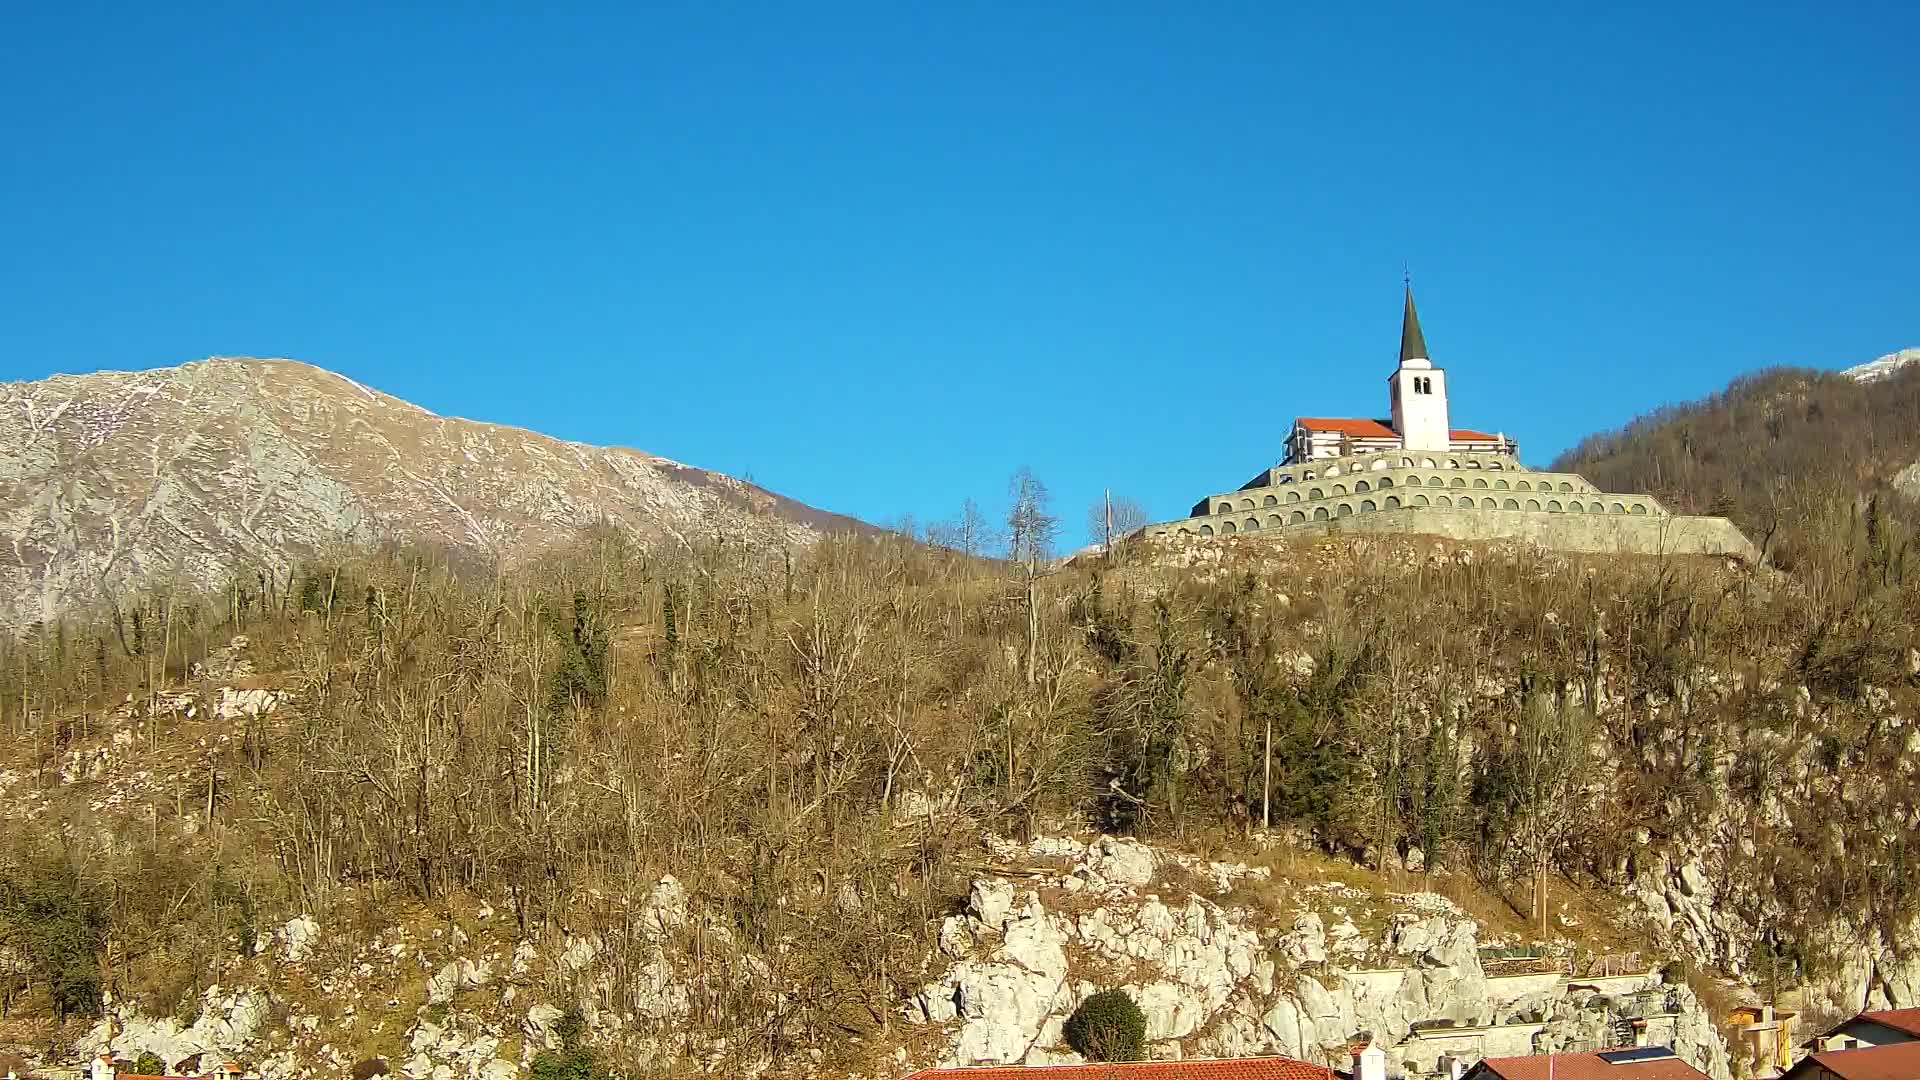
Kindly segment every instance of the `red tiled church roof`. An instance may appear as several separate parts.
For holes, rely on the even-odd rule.
[[[1361,438],[1398,438],[1389,420],[1354,418],[1299,417],[1295,424],[1317,432],[1331,432]],[[1453,441],[1495,441],[1498,436],[1470,429],[1451,429],[1449,434]]]
[[[1388,421],[1353,418],[1300,417],[1295,423],[1314,431],[1327,431],[1356,437],[1379,438],[1397,438]]]
[[[1481,1059],[1472,1072],[1477,1073],[1483,1069],[1506,1080],[1647,1080],[1707,1080],[1705,1075],[1677,1057],[1609,1062],[1596,1053],[1569,1053],[1550,1055],[1523,1056]]]
[[[1817,1063],[1819,1067],[1844,1080],[1909,1080],[1920,1075],[1920,1040],[1876,1046],[1814,1053],[1788,1074],[1807,1072],[1801,1068],[1809,1062]],[[1920,1010],[1893,1010],[1897,1013],[1914,1013]]]
[[[990,1066],[923,1070],[910,1075],[906,1080],[1334,1080],[1334,1073],[1328,1068],[1285,1057],[1088,1064],[1077,1066]]]

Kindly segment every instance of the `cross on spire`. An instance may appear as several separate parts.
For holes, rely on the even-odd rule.
[[[1405,300],[1400,357],[1402,363],[1415,359],[1429,359],[1427,348],[1418,319],[1410,284],[1410,274],[1407,274],[1404,282],[1405,290]]]

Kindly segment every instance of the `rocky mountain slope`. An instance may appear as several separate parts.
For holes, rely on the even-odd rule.
[[[343,1074],[374,1059],[407,1080],[514,1080],[559,1043],[562,1017],[575,1010],[597,1043],[642,1075],[793,1073],[888,1078],[930,1065],[1078,1063],[1061,1029],[1077,1005],[1101,989],[1124,988],[1142,1007],[1156,1057],[1285,1055],[1339,1064],[1356,1032],[1371,1032],[1399,1074],[1435,1075],[1443,1059],[1602,1046],[1621,1022],[1637,1021],[1716,1080],[1729,1080],[1748,1064],[1731,1055],[1710,1002],[1659,969],[1670,958],[1613,921],[1640,917],[1625,898],[1563,896],[1544,941],[1463,874],[1369,870],[1307,850],[1288,832],[1254,833],[1231,856],[1081,831],[1015,840],[986,833],[968,845],[966,890],[932,927],[921,974],[879,1015],[857,1012],[779,1064],[745,1016],[779,1008],[791,984],[778,956],[744,937],[722,899],[669,873],[625,885],[624,915],[612,924],[541,926],[514,904],[471,895],[425,904],[391,895],[366,909],[338,902],[289,911],[245,910],[215,983],[190,987],[182,1008],[156,1012],[131,994],[109,995],[101,1017],[70,1027],[71,1046],[46,1055],[50,1027],[30,1014],[0,1025],[0,1049],[50,1078],[72,1059],[100,1053],[175,1067],[238,1057],[268,1080]],[[197,684],[107,709],[36,778],[24,768],[0,768],[0,794],[30,829],[57,822],[129,825],[197,779],[201,756],[235,749],[237,732],[294,729],[308,704],[298,692],[231,686],[277,682],[253,664],[253,643],[239,638],[205,658]],[[849,879],[830,900],[840,922],[878,928],[882,899]],[[1711,912],[1711,888],[1691,863],[1670,889],[1690,920]],[[184,844],[217,841],[227,826],[189,811],[164,826]],[[0,945],[0,974],[30,969],[11,945]],[[921,825],[906,816],[892,830],[907,842]],[[111,954],[138,940],[132,933],[107,945]]]
[[[1878,358],[1872,361],[1845,369],[1842,374],[1861,382],[1870,382],[1889,377],[1908,365],[1920,364],[1920,348],[1905,348]]]
[[[574,444],[516,428],[443,417],[308,364],[278,359],[215,358],[169,368],[55,377],[36,382],[0,384],[0,627],[14,627],[74,611],[126,605],[130,594],[159,585],[216,590],[232,577],[281,579],[299,559],[345,545],[425,543],[511,564],[591,526],[610,526],[648,541],[722,535],[803,544],[823,531],[861,527],[850,519],[822,512],[740,481],[635,450]]]

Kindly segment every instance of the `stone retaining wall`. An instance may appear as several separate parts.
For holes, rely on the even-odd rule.
[[[1293,526],[1255,535],[1290,536],[1352,534],[1397,534],[1438,536],[1462,540],[1520,539],[1554,550],[1599,553],[1644,554],[1726,554],[1753,560],[1759,552],[1738,528],[1724,518],[1699,516],[1579,515],[1538,512],[1496,512],[1418,507],[1374,512]]]

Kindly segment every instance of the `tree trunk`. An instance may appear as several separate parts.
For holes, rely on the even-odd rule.
[[[1026,680],[1029,685],[1034,684],[1037,661],[1037,647],[1038,625],[1035,580],[1035,566],[1031,556],[1027,563],[1026,586],[1026,600],[1028,619],[1027,635]]]
[[[1548,905],[1547,880],[1548,862],[1544,859],[1536,860],[1534,890],[1536,914],[1540,933],[1544,939],[1548,931]]]
[[[1270,714],[1265,721],[1265,743],[1263,767],[1262,823],[1264,829],[1271,829],[1270,801],[1271,795],[1272,732],[1272,719]]]

